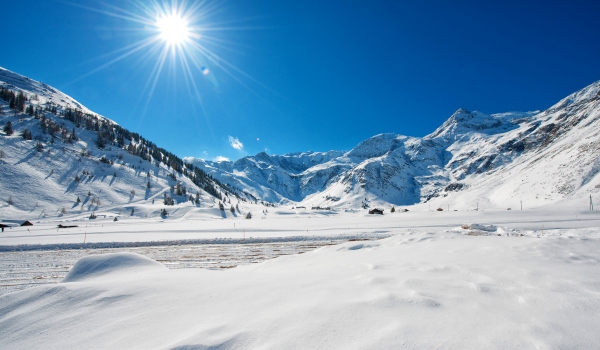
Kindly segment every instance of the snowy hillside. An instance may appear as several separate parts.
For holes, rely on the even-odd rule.
[[[459,109],[437,129],[423,138],[409,137],[392,133],[377,135],[362,142],[349,152],[298,153],[279,156],[262,153],[232,162],[212,162],[199,159],[185,158],[215,177],[271,202],[299,202],[305,206],[338,207],[369,207],[426,203],[441,207],[477,208],[479,201],[483,205],[497,208],[516,207],[524,200],[529,206],[539,206],[562,201],[581,200],[600,191],[600,179],[596,176],[600,168],[600,125],[598,121],[600,110],[598,90],[599,81],[563,99],[546,111],[501,113],[491,115]]]
[[[0,68],[0,169],[1,219],[33,219],[45,217],[57,217],[68,219],[98,215],[107,215],[111,217],[149,217],[170,214],[176,211],[199,207],[212,207],[235,189],[228,189],[208,176],[201,170],[186,164],[180,159],[137,134],[128,131],[110,120],[95,114],[70,97],[49,86]]]

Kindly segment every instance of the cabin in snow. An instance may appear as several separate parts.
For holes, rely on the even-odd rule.
[[[369,210],[369,214],[378,214],[383,215],[384,210],[376,208]]]
[[[33,226],[33,225],[30,221],[26,220],[1,220],[0,222],[0,226],[1,228],[10,227],[29,226]]]

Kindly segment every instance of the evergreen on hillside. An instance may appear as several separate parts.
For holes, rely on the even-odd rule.
[[[76,127],[93,131],[97,133],[96,145],[100,150],[111,145],[125,150],[131,154],[158,166],[162,163],[172,171],[172,179],[176,180],[175,172],[188,178],[197,186],[218,199],[222,200],[220,188],[235,194],[239,199],[242,192],[246,198],[249,194],[222,183],[201,169],[191,164],[185,164],[181,158],[149,141],[138,134],[130,131],[109,120],[97,115],[68,107],[58,106],[52,102],[47,102],[43,105],[34,105],[31,101],[38,100],[37,94],[30,98],[22,91],[15,91],[5,86],[0,86],[0,98],[10,103],[9,107],[17,113],[26,111],[28,115],[40,120],[40,127],[43,134],[50,134],[52,144],[56,136],[60,136],[62,142],[71,143],[80,139],[77,135]],[[71,122],[76,125],[69,130],[55,121],[54,118],[50,118],[44,113],[48,113]],[[9,120],[4,128],[8,136],[12,134],[12,125]],[[180,187],[178,195],[187,195],[186,187]],[[37,148],[40,152],[44,145],[38,142]],[[29,139],[30,132],[22,134],[24,138]]]

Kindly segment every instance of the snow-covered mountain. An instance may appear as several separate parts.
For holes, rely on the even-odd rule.
[[[79,212],[85,215],[100,208],[120,212],[125,208],[141,215],[157,215],[162,206],[144,207],[157,200],[162,204],[165,196],[173,197],[178,206],[216,204],[215,197],[235,197],[246,200],[315,207],[367,207],[426,203],[444,208],[517,207],[523,202],[529,207],[567,201],[585,202],[586,198],[600,192],[600,125],[598,121],[600,110],[599,81],[566,97],[545,111],[488,114],[460,109],[429,135],[419,138],[390,133],[376,135],[360,143],[350,151],[302,152],[280,155],[261,153],[234,161],[213,162],[195,158],[180,158],[108,119],[95,114],[67,95],[49,86],[0,68],[0,124],[4,129],[9,121],[14,132],[11,136],[0,130],[0,191],[4,216],[13,211],[35,215],[73,214]],[[177,183],[186,188],[186,194],[177,195],[173,190]],[[199,204],[188,201],[197,191],[200,198]],[[26,131],[31,135],[30,140],[22,134]]]
[[[344,207],[395,205],[406,205],[429,202],[436,206],[459,206],[476,208],[479,203],[496,207],[516,207],[522,200],[530,207],[570,200],[583,201],[600,190],[600,152],[600,124],[598,120],[600,113],[599,81],[568,96],[545,111],[500,113],[491,115],[459,109],[435,131],[421,139],[390,133],[377,135],[360,143],[349,152],[315,152],[272,155],[261,153],[232,162],[214,162],[190,158],[186,159],[222,181],[244,189],[256,196],[272,202],[299,202],[305,206]]]
[[[184,207],[212,207],[225,196],[235,196],[236,190],[218,182],[201,170],[183,162],[180,158],[110,120],[94,113],[67,95],[47,85],[4,69],[0,67],[0,219],[20,218],[67,217],[102,215],[136,217],[159,216],[165,207],[169,214]],[[247,198],[241,193],[242,199]]]

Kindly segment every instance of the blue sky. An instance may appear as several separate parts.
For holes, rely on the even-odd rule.
[[[0,0],[2,10],[0,66],[55,86],[93,110],[179,155],[214,159],[221,156],[232,160],[262,151],[279,154],[298,151],[349,150],[359,142],[378,133],[391,132],[420,137],[432,132],[459,107],[490,113],[544,109],[570,93],[600,79],[598,34],[600,30],[600,3],[595,1],[504,1],[493,3],[482,1],[293,1],[267,0],[205,1],[189,24],[200,37],[192,39],[205,51],[188,50],[189,71],[182,69],[180,55],[167,58],[159,76],[155,70],[164,42],[135,51],[118,60],[127,48],[158,34],[151,9],[162,1],[106,1]],[[148,24],[130,20],[138,15],[148,19]],[[178,6],[192,7],[196,2],[177,2]],[[149,88],[156,79],[156,85],[152,95]]]

